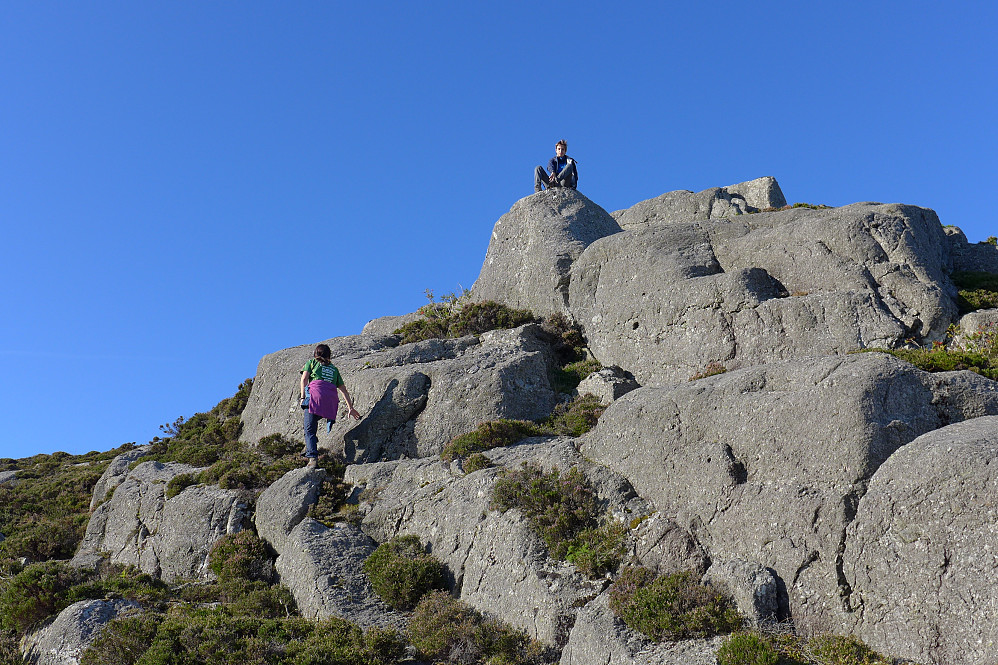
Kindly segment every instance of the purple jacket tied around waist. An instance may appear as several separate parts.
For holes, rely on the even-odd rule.
[[[309,401],[308,412],[331,421],[335,421],[337,415],[339,399],[336,386],[332,383],[319,379],[315,379],[310,382],[308,386],[309,396]]]

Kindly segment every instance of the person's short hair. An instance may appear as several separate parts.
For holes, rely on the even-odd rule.
[[[314,358],[321,360],[329,361],[331,355],[331,351],[329,346],[325,344],[318,344],[314,352]]]
[[[567,142],[564,140],[560,140],[556,143],[556,147],[560,145],[564,148],[567,153]]]

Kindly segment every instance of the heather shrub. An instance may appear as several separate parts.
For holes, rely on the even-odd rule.
[[[998,380],[998,358],[994,358],[977,351],[950,350],[940,345],[930,349],[925,348],[907,349],[862,349],[861,352],[880,352],[890,354],[915,366],[925,371],[932,372],[967,370],[977,373],[987,378]]]
[[[595,526],[598,507],[595,495],[582,473],[575,467],[563,476],[557,468],[547,474],[540,468],[525,462],[518,470],[507,471],[496,483],[493,489],[492,503],[494,508],[503,511],[513,508],[518,509],[545,543],[552,557],[565,560],[573,539],[583,530]]]
[[[167,484],[165,495],[166,499],[172,498],[178,495],[185,489],[190,486],[198,484],[198,474],[190,473],[185,473],[173,477]]]
[[[80,660],[80,665],[134,665],[146,650],[156,633],[162,617],[155,613],[140,613],[119,618],[112,621],[101,631],[98,637],[83,653]]]
[[[891,665],[893,661],[872,650],[860,640],[852,636],[830,635],[821,635],[808,640],[806,647],[806,653],[814,660],[824,665]]]
[[[456,297],[448,302],[440,303],[430,303],[419,310],[423,318],[411,322],[394,331],[395,335],[400,335],[402,344],[438,338],[456,338],[468,335],[476,335],[490,330],[514,328],[536,320],[529,311],[514,309],[493,301],[484,301],[476,303],[467,303],[463,297]]]
[[[479,470],[492,467],[493,465],[490,459],[482,453],[473,453],[463,460],[462,465],[462,469],[465,474],[469,474]]]
[[[712,586],[700,583],[692,572],[683,572],[658,577],[650,570],[638,567],[626,568],[610,589],[610,609],[630,627],[657,641],[706,637],[730,632],[741,627],[743,620],[734,608],[731,600]]]
[[[600,527],[584,529],[569,542],[565,559],[574,564],[579,571],[594,579],[617,569],[625,552],[625,541],[627,530],[622,524],[611,522]]]
[[[550,661],[552,656],[544,646],[530,639],[524,632],[492,619],[487,619],[474,609],[443,591],[433,591],[426,595],[416,608],[409,624],[410,641],[422,657],[435,663],[489,663],[497,665],[539,665]]]
[[[295,454],[301,450],[301,444],[290,440],[281,434],[276,433],[260,438],[257,444],[257,449],[272,458],[278,458]]]
[[[87,575],[85,580],[68,589],[66,596],[68,605],[81,600],[115,598],[121,598],[146,603],[151,603],[165,600],[170,594],[169,587],[161,580],[143,572],[134,566],[104,563],[96,573]]]
[[[958,287],[958,296],[957,303],[961,314],[980,309],[989,309],[998,307],[998,276],[992,273],[959,271],[953,273],[951,277],[953,282]]]
[[[752,632],[737,632],[726,638],[717,653],[718,665],[778,665],[780,658],[779,653],[767,639],[758,633]]]
[[[213,544],[209,553],[209,567],[222,583],[233,580],[268,581],[273,577],[273,557],[266,543],[251,531],[246,530],[224,536]]]
[[[72,603],[69,599],[69,589],[86,581],[85,573],[62,562],[48,561],[29,565],[3,585],[3,590],[0,594],[0,629],[22,633],[35,624],[60,611]]]
[[[552,369],[550,379],[552,387],[556,392],[571,393],[586,378],[591,374],[603,368],[596,359],[589,358],[570,362],[562,366]]]
[[[599,398],[591,394],[585,394],[577,397],[570,402],[559,403],[542,425],[551,434],[577,437],[591,430],[596,424],[606,407],[600,403]]]
[[[431,590],[446,588],[446,569],[443,564],[426,552],[418,536],[408,535],[397,537],[380,545],[365,561],[363,567],[368,576],[375,591],[385,602],[396,609],[407,610],[414,608],[421,597]]]
[[[533,421],[513,420],[499,420],[481,423],[476,430],[456,437],[445,446],[440,457],[447,462],[459,457],[465,457],[474,453],[511,445],[525,438],[535,436],[543,436],[549,432]]]

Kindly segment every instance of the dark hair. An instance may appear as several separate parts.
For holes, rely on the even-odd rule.
[[[315,349],[314,354],[314,358],[319,360],[324,364],[329,364],[331,356],[331,351],[329,346],[325,344],[319,344]]]
[[[560,140],[556,143],[556,147],[560,145],[564,148],[567,153],[567,142],[564,140]]]

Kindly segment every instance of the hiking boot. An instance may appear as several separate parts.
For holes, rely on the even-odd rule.
[[[311,469],[316,469],[317,467],[317,458],[309,458],[309,459],[306,465],[306,468]]]

